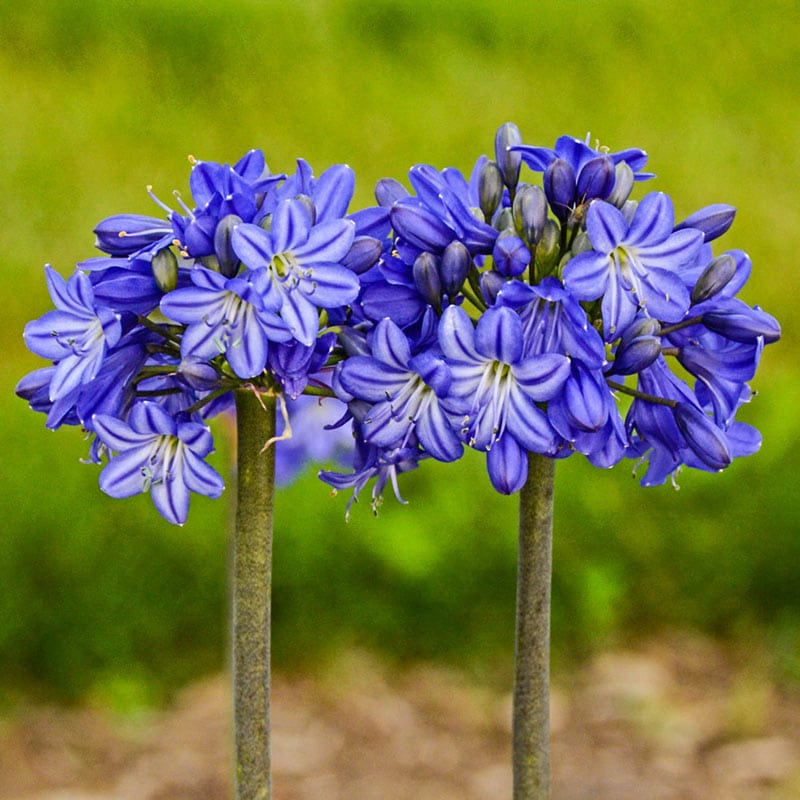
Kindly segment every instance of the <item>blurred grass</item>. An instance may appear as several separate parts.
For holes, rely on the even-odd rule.
[[[51,0],[12,2],[0,6],[0,197],[4,368],[0,374],[0,445],[6,455],[0,552],[0,684],[11,699],[23,693],[124,704],[160,701],[181,682],[224,663],[227,503],[196,498],[186,528],[174,529],[159,519],[146,498],[115,502],[98,492],[95,467],[78,465],[86,446],[76,430],[51,434],[12,392],[18,377],[41,364],[21,346],[21,327],[49,307],[41,266],[50,261],[64,274],[93,251],[91,227],[111,212],[155,212],[143,188],[150,183],[163,198],[187,184],[187,155],[230,162],[253,146],[263,147],[274,170],[289,170],[299,154],[318,168],[346,160],[359,176],[355,205],[369,204],[374,181],[421,161],[469,169],[475,157],[489,151],[497,124],[514,119],[528,142],[549,145],[562,133],[596,136],[614,148],[643,146],[659,179],[653,186],[672,194],[679,218],[710,202],[732,202],[740,211],[724,246],[748,249],[756,267],[744,296],[780,317],[785,340],[768,350],[754,387],[763,391],[743,415],[764,433],[764,450],[719,476],[683,473],[681,491],[640,489],[624,464],[607,474],[572,458],[558,468],[553,635],[556,658],[565,666],[595,649],[664,628],[691,626],[767,649],[784,675],[800,680],[800,547],[796,487],[799,400],[795,254],[800,243],[796,211],[800,131],[800,13],[791,1],[765,4],[547,0],[541,3],[427,0],[316,0],[312,2]],[[407,508],[388,500],[377,521],[363,503],[344,525],[344,498],[333,499],[311,474],[279,496],[275,552],[275,658],[283,666],[314,663],[336,648],[352,643],[377,648],[397,659],[441,657],[484,673],[507,661],[512,647],[516,501],[492,494],[479,455],[453,465],[428,464],[402,481]],[[228,470],[230,450],[218,425],[217,468]]]

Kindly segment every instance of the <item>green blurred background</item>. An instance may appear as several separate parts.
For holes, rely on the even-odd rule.
[[[558,464],[553,637],[556,668],[567,670],[594,651],[673,629],[696,628],[766,657],[782,679],[800,681],[800,548],[796,490],[800,395],[796,323],[800,114],[800,19],[796,2],[643,3],[624,0],[521,2],[486,0],[308,0],[297,2],[178,0],[11,0],[0,7],[0,206],[4,309],[0,447],[4,455],[0,569],[0,707],[31,697],[132,706],[163,701],[182,683],[225,664],[228,502],[196,498],[184,529],[161,521],[146,497],[114,502],[97,489],[97,467],[80,465],[87,444],[75,429],[51,433],[12,391],[19,377],[42,363],[23,348],[21,328],[50,307],[41,269],[49,261],[65,275],[93,250],[92,226],[113,212],[158,213],[144,192],[148,183],[166,200],[173,188],[187,189],[188,156],[231,162],[252,146],[264,148],[273,171],[291,171],[297,155],[321,169],[346,160],[358,174],[355,206],[369,204],[376,179],[403,176],[414,162],[469,169],[477,155],[490,151],[497,125],[513,119],[527,142],[550,146],[561,133],[595,136],[613,149],[643,146],[659,179],[650,185],[673,195],[678,219],[712,201],[735,204],[739,215],[723,245],[749,250],[755,271],[743,297],[780,317],[785,339],[768,350],[753,386],[761,393],[741,415],[764,432],[763,451],[718,475],[683,472],[680,489],[640,489],[627,462],[609,472],[594,470],[577,457]],[[517,500],[492,493],[480,457],[470,454],[456,465],[427,464],[401,483],[408,507],[388,498],[377,521],[363,502],[344,524],[344,497],[333,499],[312,472],[278,496],[274,568],[274,658],[279,668],[314,668],[343,646],[368,647],[399,663],[419,658],[445,660],[486,679],[509,675],[513,630]],[[229,432],[217,424],[217,468],[230,469]]]

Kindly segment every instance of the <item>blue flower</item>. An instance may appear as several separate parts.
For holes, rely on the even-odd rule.
[[[487,466],[492,483],[498,491],[508,494],[520,489],[527,475],[526,451],[554,455],[557,445],[557,436],[546,415],[536,404],[552,399],[558,392],[570,374],[570,362],[566,356],[553,353],[524,356],[523,325],[518,315],[508,307],[493,307],[483,314],[474,328],[468,316],[460,307],[450,306],[444,312],[439,329],[439,344],[452,373],[451,395],[463,400],[465,411],[462,431],[468,445],[487,452]]]
[[[449,368],[442,358],[429,350],[413,355],[408,339],[392,320],[386,319],[377,324],[370,338],[372,356],[353,356],[342,363],[338,378],[340,386],[352,396],[372,404],[360,427],[366,441],[382,448],[405,447],[413,430],[421,444],[430,455],[441,461],[454,461],[462,456],[462,445],[451,418],[455,410],[448,402],[448,392],[452,381]]]
[[[127,423],[110,415],[96,415],[93,424],[99,438],[109,450],[116,451],[100,475],[100,488],[112,497],[121,498],[149,492],[155,506],[165,519],[176,524],[184,524],[188,514],[191,491],[214,498],[222,493],[224,486],[223,480],[214,469],[203,460],[213,449],[213,442],[209,428],[197,422],[176,420],[156,403],[144,401],[133,406]]]
[[[56,309],[27,324],[24,331],[26,346],[37,355],[53,360],[56,364],[49,383],[49,399],[54,401],[64,398],[79,386],[92,380],[98,373],[108,349],[118,342],[122,334],[120,316],[110,309],[96,303],[90,280],[86,274],[77,271],[66,281],[51,268],[46,267],[46,277],[50,294]]]
[[[261,374],[267,363],[270,342],[286,341],[292,337],[287,325],[264,301],[270,289],[266,271],[251,271],[242,277],[230,278],[197,266],[191,273],[194,286],[175,290],[165,295],[161,302],[161,310],[169,318],[187,325],[181,340],[181,353],[183,357],[205,360],[224,354],[234,373],[241,378],[251,378]]]
[[[678,272],[682,266],[693,262],[703,243],[703,232],[690,228],[673,232],[674,213],[671,200],[664,193],[650,193],[637,206],[630,224],[617,208],[602,201],[593,202],[587,213],[586,228],[593,250],[583,252],[571,259],[563,269],[564,287],[580,300],[602,299],[603,324],[606,341],[613,341],[634,319],[641,307],[650,317],[669,322],[676,322],[683,318],[690,305],[689,293]]]
[[[360,287],[358,276],[340,264],[351,248],[355,234],[355,223],[344,218],[313,224],[304,205],[298,200],[284,200],[276,207],[269,232],[254,224],[241,224],[234,229],[231,242],[234,250],[245,265],[254,271],[263,270],[267,280],[262,298],[265,308],[278,312],[296,340],[307,346],[312,344],[319,330],[319,309],[340,307],[356,300]]]

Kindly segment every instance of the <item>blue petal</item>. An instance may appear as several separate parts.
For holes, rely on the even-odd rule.
[[[182,479],[182,475],[169,475],[164,480],[152,484],[150,491],[152,500],[157,510],[169,522],[180,525],[184,524],[188,515],[190,497],[190,493]]]
[[[362,356],[352,356],[344,361],[340,367],[339,378],[342,387],[354,397],[374,403],[384,400],[397,394],[407,383],[409,379],[409,373],[407,369],[395,368],[372,357]]]
[[[187,488],[191,491],[208,497],[215,498],[220,496],[224,488],[224,482],[220,475],[196,453],[188,449],[183,450],[183,467],[182,476]]]
[[[613,262],[607,254],[599,252],[589,251],[580,254],[571,259],[565,266],[563,272],[564,285],[575,297],[581,300],[594,300],[602,296],[607,290]]]
[[[448,358],[456,361],[477,362],[484,361],[475,348],[475,331],[471,321],[465,312],[459,306],[451,305],[442,314],[438,330],[438,340],[443,353]]]
[[[400,201],[392,207],[390,214],[392,224],[397,233],[410,243],[424,250],[440,252],[455,238],[454,233],[438,216],[424,208],[404,204]]]
[[[453,429],[447,417],[442,410],[438,402],[433,399],[417,419],[415,430],[422,445],[435,459],[445,462],[451,462],[460,458],[463,452],[462,443],[458,435]]]
[[[246,379],[259,375],[263,371],[267,361],[268,351],[268,342],[264,333],[254,316],[252,307],[248,307],[240,323],[232,333],[232,339],[228,344],[226,351],[226,357],[235,374],[240,378]]]
[[[310,222],[308,214],[305,208],[299,201],[292,199],[287,199],[280,202],[274,212],[270,232],[275,253],[292,251],[299,245],[307,240],[309,232]],[[245,261],[248,266],[256,266],[250,264]]]
[[[292,254],[303,267],[312,267],[316,264],[323,264],[337,263],[345,258],[351,247],[355,236],[355,223],[350,220],[338,219],[314,226],[311,230],[305,243],[292,248]]]
[[[294,338],[303,344],[309,346],[313,343],[319,331],[319,310],[314,304],[310,302],[302,292],[296,289],[285,293],[284,300],[281,310],[281,315],[291,331]]]
[[[517,440],[519,444],[530,452],[545,453],[551,452],[555,446],[555,432],[545,414],[522,392],[518,386],[512,386],[509,394],[506,425],[506,436],[510,433]]]
[[[93,426],[98,435],[109,448],[119,452],[140,448],[148,444],[153,438],[153,434],[149,432],[139,432],[132,430],[128,424],[113,416],[103,414],[93,415],[92,422]]]
[[[124,498],[145,492],[145,477],[143,473],[148,452],[138,449],[131,449],[123,452],[111,459],[100,474],[99,479],[100,490],[114,498]]]
[[[488,310],[482,315],[477,324],[475,332],[475,346],[477,351],[488,359],[496,359],[509,364],[514,364],[520,359],[523,349],[523,333],[522,324],[517,314],[508,307],[496,307]]]
[[[626,240],[626,244],[635,245],[641,245],[649,242],[658,243],[663,241],[672,233],[674,224],[674,213],[672,201],[664,192],[652,192],[645,196],[637,207]]]
[[[596,201],[589,206],[586,218],[586,229],[593,247],[598,252],[607,254],[613,251],[624,239],[628,230],[628,226],[622,213],[614,206],[603,201]]]
[[[277,251],[273,246],[271,235],[257,225],[247,224],[242,224],[235,227],[231,235],[231,245],[238,258],[246,265],[252,269],[268,266]]]
[[[517,384],[524,393],[534,401],[541,402],[551,399],[558,393],[570,375],[570,360],[562,355],[554,353],[535,355],[516,364],[512,368],[512,374]]]
[[[344,217],[353,194],[355,181],[355,176],[353,171],[349,166],[340,164],[330,167],[319,176],[313,191],[313,199],[317,214],[317,222],[319,223]]]
[[[375,328],[369,340],[373,356],[381,362],[399,371],[408,371],[411,354],[409,343],[405,335],[394,322],[389,319],[383,319]]]
[[[313,269],[311,277],[301,281],[303,290],[307,296],[316,306],[324,308],[333,308],[351,303],[358,296],[360,285],[357,275],[346,268],[335,264],[317,264]]]
[[[172,436],[176,435],[176,423],[172,416],[161,406],[154,402],[148,401],[135,403],[129,415],[129,424],[134,431],[155,433],[161,435],[167,435]]]

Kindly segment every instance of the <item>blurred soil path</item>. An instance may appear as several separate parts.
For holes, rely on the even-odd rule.
[[[752,666],[737,669],[723,650],[705,639],[686,635],[656,641],[635,650],[602,654],[552,691],[554,800],[789,800],[800,796],[800,692],[783,693]],[[273,758],[275,800],[504,800],[510,797],[510,695],[476,686],[455,671],[422,665],[396,675],[365,654],[348,653],[322,679],[278,674],[273,685]],[[229,688],[226,676],[217,676],[186,688],[170,709],[136,720],[119,721],[97,711],[34,707],[0,721],[0,800],[229,800]]]

